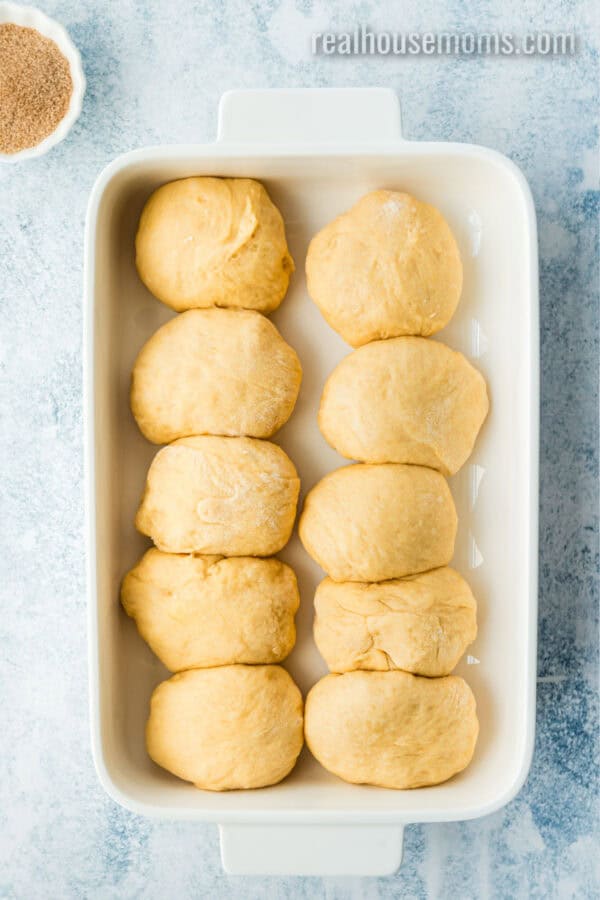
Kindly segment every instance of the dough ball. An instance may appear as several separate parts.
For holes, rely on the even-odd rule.
[[[231,556],[269,556],[279,551],[289,540],[294,522],[300,483],[293,464],[281,448],[269,442],[243,437],[194,436],[181,439],[161,449],[155,456],[148,473],[146,485],[135,523],[138,530],[151,538],[158,548],[166,552],[215,554]]]
[[[329,324],[351,345],[359,346],[373,340],[401,335],[431,335],[443,328],[450,320],[458,304],[462,287],[462,266],[456,242],[448,225],[438,210],[407,194],[379,189],[364,196],[354,207],[325,226],[310,242],[306,263],[308,291]]]
[[[160,300],[177,311],[215,306],[252,309],[267,313],[277,308],[285,295],[294,265],[287,247],[283,219],[260,182],[242,178],[191,177],[165,184],[153,193],[143,209],[136,237],[136,264],[140,277],[148,289]]]
[[[233,666],[190,670],[177,674],[157,687],[152,695],[150,714],[146,729],[146,742],[149,755],[160,766],[201,789],[220,791],[224,790],[258,788],[279,782],[292,770],[303,745],[303,707],[301,693],[287,672],[279,666]]]
[[[464,463],[471,453],[479,431],[488,411],[488,400],[485,380],[463,355],[436,341],[413,337],[401,337],[366,345],[345,357],[328,378],[320,404],[319,424],[324,437],[343,457],[371,463],[392,462],[417,464],[435,468],[447,475],[454,474]]]
[[[444,567],[413,576],[372,584],[353,582],[337,583],[327,578],[318,586],[315,596],[314,636],[318,648],[331,672],[345,672],[358,669],[385,671],[399,669],[420,675],[433,677],[449,675],[477,633],[475,599],[466,581],[453,569]]]
[[[149,550],[124,579],[121,591],[121,600],[127,614],[135,620],[139,633],[167,668],[174,672],[186,669],[219,666],[237,663],[260,664],[280,662],[292,651],[296,637],[294,617],[300,603],[295,573],[288,566],[275,559],[257,559],[249,557],[225,558],[213,556],[166,554],[154,548]]]
[[[296,353],[283,339],[273,324],[259,313],[251,311],[215,309],[197,310],[183,313],[162,326],[145,345],[138,356],[132,375],[131,406],[138,425],[147,439],[155,443],[167,443],[184,436],[201,434],[242,435],[269,437],[285,423],[293,411],[300,385],[302,370]]]
[[[306,498],[299,526],[300,537],[306,550],[333,580],[375,582],[397,578],[446,565],[452,557],[457,526],[457,515],[447,482],[437,471],[423,467],[397,464],[381,465],[358,464],[338,469],[326,476],[311,490]]]
[[[474,696],[464,679],[454,676],[431,679],[395,672],[352,672],[342,675],[328,675],[316,684],[308,694],[305,713],[305,738],[310,751],[326,769],[348,782],[400,789],[423,787],[443,782],[465,768],[472,758],[479,730]]]

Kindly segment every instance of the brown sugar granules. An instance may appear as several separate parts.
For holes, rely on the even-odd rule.
[[[0,153],[11,154],[38,144],[54,130],[67,112],[73,87],[68,61],[58,48],[55,42],[43,36],[36,29],[8,24],[0,24]]]

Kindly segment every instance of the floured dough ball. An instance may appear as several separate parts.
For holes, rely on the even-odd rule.
[[[351,209],[328,224],[310,242],[306,263],[308,291],[329,324],[351,345],[358,346],[373,340],[401,335],[431,335],[443,328],[450,320],[458,304],[462,287],[462,266],[458,248],[449,226],[437,209],[407,194],[379,189],[364,196]]]
[[[448,484],[442,475],[429,468],[399,464],[379,465],[358,464],[338,469],[323,478],[307,495],[299,525],[299,534],[305,549],[333,580],[376,582],[418,573],[447,564],[452,557],[457,526],[457,516]]]
[[[373,584],[353,582],[337,583],[327,578],[318,586],[315,596],[314,636],[316,644],[330,671],[339,673],[360,669],[384,671],[398,669],[425,676],[435,677],[450,674],[477,633],[475,599],[466,581],[453,569],[444,567],[417,575]]]
[[[348,782],[400,789],[423,787],[443,782],[465,768],[472,759],[479,730],[474,696],[464,679],[454,676],[432,679],[396,672],[352,672],[342,675],[328,675],[316,684],[308,694],[305,712],[305,738],[310,751],[326,769]]]
[[[296,637],[294,617],[300,603],[295,574],[288,566],[275,559],[257,559],[249,557],[226,558],[211,556],[168,554],[152,548],[124,578],[121,591],[121,600],[127,614],[135,620],[139,633],[167,668],[174,672],[186,669],[219,666],[237,663],[260,664],[280,662],[292,651]]]
[[[158,686],[152,695],[150,714],[146,729],[146,742],[149,755],[161,767],[201,789],[218,791],[264,787],[279,782],[292,770],[303,745],[303,706],[301,693],[287,672],[279,666],[249,666],[235,665],[181,672]]]
[[[177,311],[215,306],[253,309],[267,313],[277,308],[285,295],[294,265],[287,247],[283,219],[262,184],[251,179],[239,178],[192,177],[165,184],[153,193],[143,208],[136,237],[136,263],[140,278],[157,298]]]
[[[147,439],[155,443],[167,443],[184,436],[201,434],[242,435],[269,437],[283,425],[292,413],[300,386],[302,370],[296,353],[283,339],[273,324],[258,312],[238,310],[209,309],[189,311],[177,316],[159,329],[143,347],[136,361],[132,376],[131,407],[139,427]]]
[[[151,538],[158,548],[166,552],[215,554],[231,556],[269,556],[281,550],[290,537],[294,522],[300,483],[293,464],[281,448],[269,442],[243,437],[194,436],[181,439],[160,450],[155,456],[148,473],[146,485],[135,523],[138,530]]]
[[[324,437],[343,457],[371,463],[392,462],[419,464],[437,469],[447,475],[455,474],[471,453],[479,431],[488,411],[488,400],[485,380],[463,355],[436,341],[415,337],[400,337],[371,343],[346,356],[327,380],[320,405],[319,424]]]

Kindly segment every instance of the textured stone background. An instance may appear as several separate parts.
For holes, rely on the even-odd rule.
[[[0,896],[10,898],[293,898],[541,898],[598,896],[597,746],[598,430],[598,189],[597,174],[598,50],[592,44],[599,25],[594,2],[510,0],[375,2],[205,0],[85,2],[48,2],[42,8],[65,23],[82,52],[89,85],[83,114],[68,141],[39,161],[0,168],[1,440],[1,713]],[[118,807],[102,792],[93,770],[88,737],[82,471],[81,285],[83,221],[87,196],[98,171],[117,153],[149,143],[212,140],[219,95],[233,86],[385,85],[399,90],[408,138],[476,142],[501,150],[521,165],[532,187],[538,212],[541,260],[542,391],[539,699],[536,753],[530,777],[519,797],[499,813],[477,822],[407,828],[404,867],[394,879],[367,880],[230,879],[221,872],[216,828],[143,821]],[[565,59],[310,59],[309,34],[327,28],[349,30],[359,23],[386,30],[576,30],[581,43],[577,57]]]

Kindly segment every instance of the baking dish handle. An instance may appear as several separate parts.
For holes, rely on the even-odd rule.
[[[221,857],[226,873],[237,875],[353,876],[381,876],[393,874],[402,862],[403,830],[402,825],[281,825],[250,825],[220,825]]]
[[[401,141],[401,122],[399,101],[395,91],[385,88],[313,88],[297,89],[231,90],[222,95],[219,106],[217,141],[231,143],[292,144],[377,144]]]

